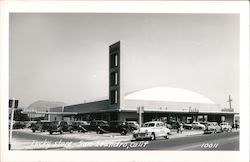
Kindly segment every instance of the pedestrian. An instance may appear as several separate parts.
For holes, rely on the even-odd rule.
[[[236,119],[235,124],[235,128],[237,132],[238,125],[237,121],[238,122]]]
[[[234,131],[235,127],[235,123],[232,124],[232,128]]]
[[[180,125],[180,129],[181,135],[183,130],[184,130],[183,125],[183,124],[181,121]]]
[[[180,129],[180,124],[178,120],[177,122],[177,133],[179,133]]]

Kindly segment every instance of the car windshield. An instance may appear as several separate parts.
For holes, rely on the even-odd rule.
[[[85,125],[89,124],[85,121],[80,122]]]
[[[58,124],[58,121],[53,121],[52,124]]]
[[[155,123],[146,123],[142,126],[147,127],[154,127],[155,125]]]

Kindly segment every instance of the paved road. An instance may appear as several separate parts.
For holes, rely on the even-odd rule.
[[[161,139],[153,141],[149,141],[145,143],[144,141],[128,142],[127,142],[123,144],[117,145],[105,147],[93,147],[83,148],[85,147],[79,148],[81,147],[74,149],[83,150],[173,150],[188,150],[192,151],[192,150],[196,151],[198,150],[215,151],[217,150],[230,151],[234,150],[235,151],[239,150],[239,132],[230,132],[232,133],[211,134],[203,135],[199,135],[186,137],[164,140],[166,139]]]
[[[66,147],[66,149],[80,150],[204,150],[208,151],[221,150],[239,150],[239,132],[222,133],[216,134],[197,135],[177,138],[171,138],[170,134],[170,139],[164,140],[166,139],[159,139],[154,141],[150,141],[122,142],[119,143],[117,142],[109,144],[105,143],[100,146],[100,143],[96,143],[83,137],[89,136],[92,137],[88,139],[96,138],[92,134],[86,135],[88,134],[72,134],[66,133],[61,135],[57,134],[49,135],[48,132],[41,133],[41,132],[34,133],[22,131],[13,131],[13,138],[22,141],[28,141],[28,144],[34,140],[38,141],[42,141],[46,140],[52,142],[59,142],[57,141],[66,142],[72,142],[73,147]],[[83,147],[86,143],[92,145],[87,147]],[[108,136],[101,139],[110,139]],[[59,148],[52,148],[55,149],[65,149],[61,147]],[[79,146],[79,141],[83,142]]]

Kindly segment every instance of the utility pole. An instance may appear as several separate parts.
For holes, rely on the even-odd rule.
[[[232,109],[231,104],[232,100],[230,94],[229,96],[229,100],[226,102],[229,102],[229,109],[231,110]]]
[[[139,115],[139,128],[141,128],[142,124],[142,113],[144,113],[144,107],[143,106],[139,107],[141,106],[137,107],[137,112]]]
[[[10,100],[9,101],[9,108],[11,108],[11,115],[10,126],[9,141],[9,150],[11,150],[12,136],[13,123],[14,117],[14,108],[18,108],[18,100],[15,100],[14,98]]]

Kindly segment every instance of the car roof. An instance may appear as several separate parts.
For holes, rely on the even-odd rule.
[[[104,120],[93,120],[90,122],[98,122],[103,121],[108,122]]]
[[[152,121],[148,122],[144,123],[144,124],[157,123],[162,123],[164,122],[156,121]]]

